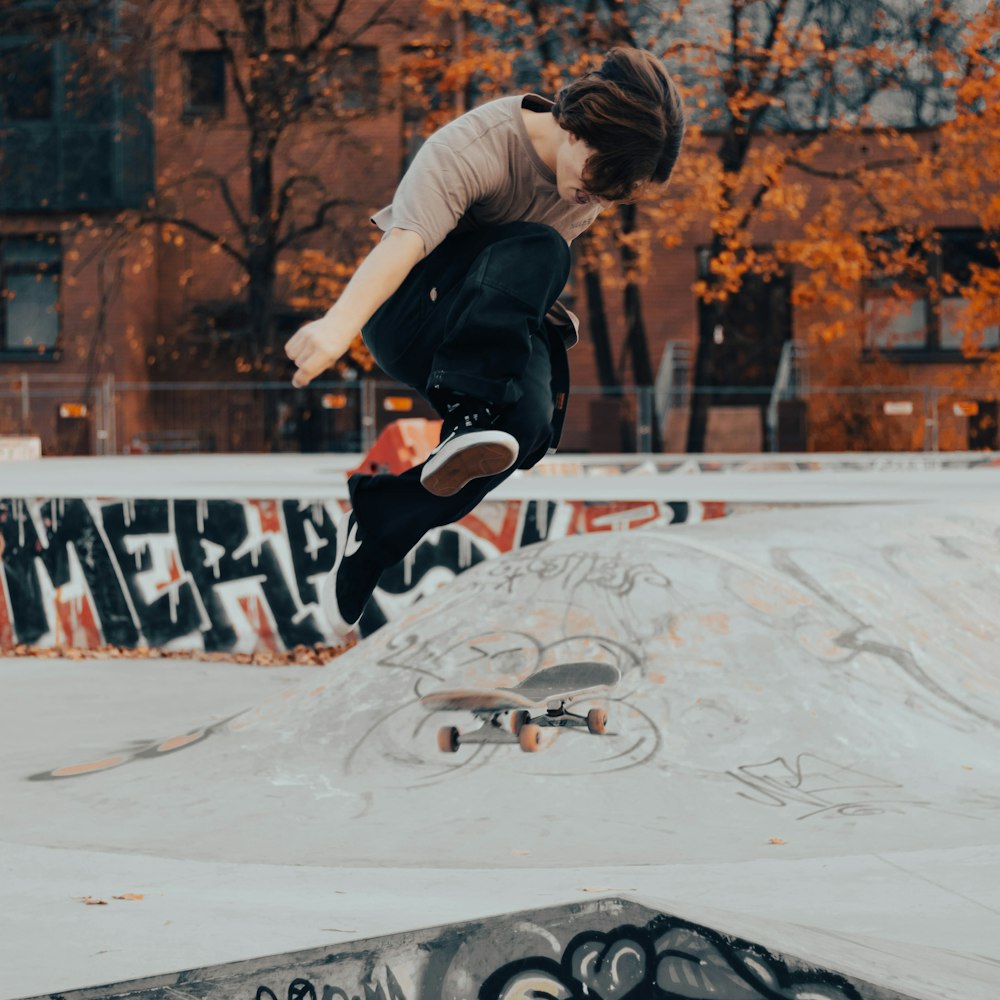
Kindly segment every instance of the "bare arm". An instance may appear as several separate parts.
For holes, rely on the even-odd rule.
[[[306,324],[291,337],[285,347],[286,354],[298,367],[292,381],[296,387],[305,386],[329,367],[345,353],[358,333],[379,308],[400,286],[413,267],[424,255],[424,241],[415,231],[393,228],[385,239],[374,248],[354,273],[338,300],[322,318]]]

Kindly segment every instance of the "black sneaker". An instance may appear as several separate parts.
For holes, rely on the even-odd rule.
[[[442,438],[425,462],[421,475],[421,483],[428,492],[441,497],[453,496],[474,479],[496,475],[509,469],[517,460],[519,447],[516,439],[508,433],[490,428],[497,418],[497,412],[488,404],[466,397],[448,405],[442,429]]]
[[[359,528],[353,511],[349,510],[342,515],[336,530],[336,555],[334,565],[321,586],[321,605],[336,635],[341,638],[347,638],[360,620],[361,615],[377,584],[382,568],[372,560],[359,533]]]

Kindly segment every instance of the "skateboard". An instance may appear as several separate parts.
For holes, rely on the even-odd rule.
[[[545,668],[512,687],[451,689],[430,692],[421,698],[422,705],[430,711],[470,711],[480,724],[478,729],[463,733],[455,726],[439,728],[437,739],[439,751],[454,754],[462,744],[491,743],[517,743],[524,752],[536,752],[541,749],[541,732],[543,728],[582,728],[594,735],[606,734],[608,715],[604,708],[592,708],[584,715],[569,711],[568,706],[576,702],[606,694],[620,681],[621,673],[617,667],[604,663],[586,661],[560,664]]]

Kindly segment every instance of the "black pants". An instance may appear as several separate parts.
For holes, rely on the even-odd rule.
[[[562,290],[569,273],[570,257],[566,241],[552,228],[535,223],[512,223],[469,234],[452,235],[414,268],[396,293],[379,309],[362,331],[365,342],[382,371],[419,392],[440,410],[445,394],[458,391],[496,405],[502,413],[493,428],[512,434],[519,443],[519,461],[506,473],[474,480],[452,497],[430,495],[420,484],[421,465],[398,475],[354,475],[349,482],[353,508],[368,550],[386,567],[403,558],[428,530],[461,519],[517,468],[529,468],[545,454],[553,440],[554,399],[562,408],[568,388],[568,371],[561,336],[545,322],[545,315]]]

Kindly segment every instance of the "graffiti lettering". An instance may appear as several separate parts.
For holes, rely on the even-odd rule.
[[[317,988],[310,980],[303,978],[296,978],[288,986],[286,995],[288,1000],[362,1000],[358,994],[349,994],[342,988],[324,984],[321,995],[317,993]],[[363,983],[361,987],[364,994],[363,1000],[407,1000],[402,988],[390,967],[386,966],[385,985],[377,981]],[[270,987],[262,985],[257,988],[254,1000],[278,1000],[278,996]]]
[[[337,503],[317,501],[0,499],[0,648],[17,644],[94,648],[104,643],[131,648],[171,644],[209,651],[252,652],[336,641],[318,606],[318,585],[334,563]],[[459,523],[428,534],[404,560],[386,572],[360,623],[363,636],[403,613],[416,600],[463,571],[500,554],[556,538],[583,533],[628,530],[656,521],[665,524],[702,519],[706,505],[652,502],[514,501],[484,503]],[[624,596],[640,574],[655,571],[636,566],[626,573],[608,561],[592,563],[580,580]],[[531,568],[543,576],[566,568],[541,562]]]
[[[892,794],[901,790],[902,786],[852,767],[839,764],[804,752],[798,755],[791,764],[783,756],[760,764],[741,766],[727,773],[752,791],[739,791],[739,796],[761,804],[780,808],[794,804],[807,809],[796,819],[801,820],[830,813],[854,817],[880,815],[890,811],[901,812],[906,807],[929,807],[931,803],[906,800]]]
[[[559,962],[546,956],[520,959],[498,969],[483,982],[478,1000],[531,1000],[542,996],[558,1000],[656,1000],[680,997],[696,1000],[723,997],[739,997],[743,1000],[793,1000],[807,994],[817,1000],[861,1000],[861,995],[846,979],[826,971],[797,972],[761,947],[667,916],[660,916],[644,927],[624,925],[609,933],[586,931],[570,940]]]

